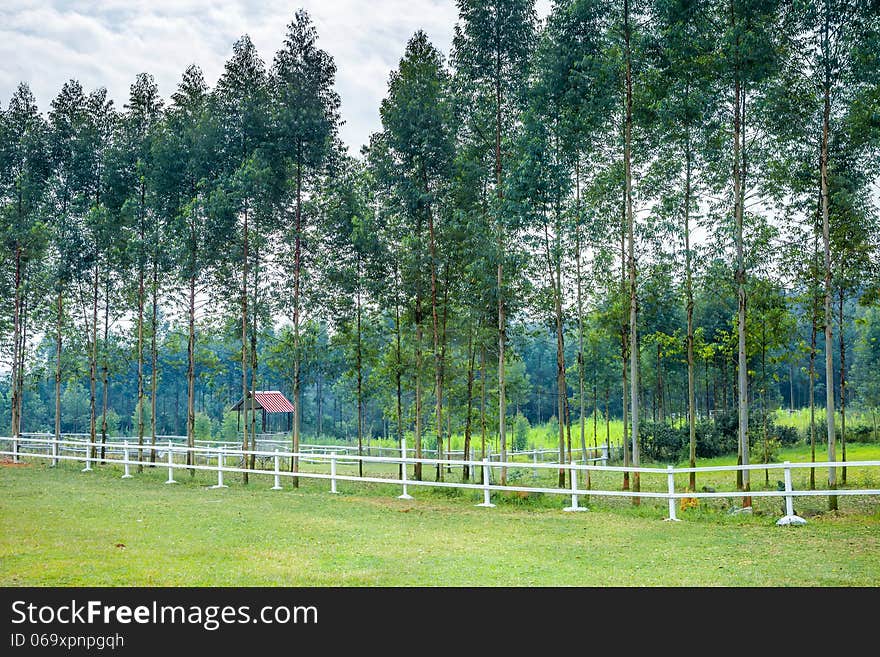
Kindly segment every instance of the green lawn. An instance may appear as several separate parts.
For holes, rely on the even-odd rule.
[[[496,498],[497,509],[474,508],[478,493],[412,488],[415,501],[397,501],[398,486],[340,482],[341,495],[330,495],[327,481],[306,480],[295,492],[284,479],[285,491],[270,491],[271,477],[254,476],[246,488],[235,475],[227,475],[228,490],[208,490],[212,473],[178,474],[179,486],[162,485],[167,471],[158,468],[121,481],[117,467],[103,467],[85,475],[72,463],[53,469],[41,461],[21,466],[0,466],[0,585],[726,585],[880,585],[880,515],[877,503],[841,498],[841,513],[813,515],[806,527],[776,528],[778,500],[761,500],[754,516],[730,516],[714,503],[680,513],[684,523],[662,522],[664,501],[648,502],[634,509],[627,500],[592,501],[593,512],[574,514],[562,512],[563,497]]]

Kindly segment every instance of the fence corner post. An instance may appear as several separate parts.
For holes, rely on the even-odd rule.
[[[795,514],[793,503],[791,471],[789,461],[784,461],[784,467],[785,503],[785,515],[777,521],[776,526],[797,525],[805,525],[807,520]]]
[[[124,441],[123,454],[124,473],[121,478],[125,479],[128,478],[132,478],[132,475],[130,473],[130,460],[129,445],[128,441]]]
[[[676,509],[676,499],[674,496],[675,492],[674,469],[672,465],[667,466],[667,471],[668,495],[667,493],[669,515],[664,521],[678,522],[681,520],[677,518]]]
[[[491,504],[491,496],[489,488],[490,482],[490,475],[489,458],[482,458],[483,468],[483,479],[484,501],[481,503],[474,505],[480,507],[493,508],[497,505]]]
[[[91,445],[89,441],[84,442],[85,448],[85,467],[80,471],[84,472],[88,472],[92,471],[91,462]]]
[[[569,464],[571,491],[571,505],[562,509],[567,512],[586,511],[590,510],[586,507],[579,506],[579,496],[577,492],[578,483],[577,478],[577,465],[573,462]]]
[[[168,442],[167,458],[168,468],[168,480],[164,483],[169,484],[177,484],[173,477],[173,459],[172,442],[170,439]]]
[[[275,448],[274,463],[274,484],[271,490],[282,490],[282,487],[280,483],[280,462],[279,451],[277,447]]]
[[[330,454],[331,478],[331,493],[338,493],[337,489],[336,472],[336,460],[337,452],[333,450]]]
[[[217,451],[217,470],[218,480],[216,485],[209,487],[213,489],[227,488],[228,486],[224,484],[223,479],[224,455],[224,446],[220,445]]]
[[[402,476],[402,494],[397,499],[410,500],[414,498],[408,494],[407,487],[408,476],[406,459],[407,457],[406,453],[407,451],[405,438],[401,438],[401,458],[402,470],[401,468]]]

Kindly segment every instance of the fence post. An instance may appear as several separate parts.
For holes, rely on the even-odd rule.
[[[225,447],[221,445],[218,449],[217,454],[217,470],[218,480],[217,484],[211,487],[212,489],[227,488],[228,486],[224,485],[223,481],[224,451]]]
[[[796,515],[793,506],[793,495],[791,494],[793,490],[791,476],[790,461],[784,461],[784,482],[786,495],[785,496],[785,516],[779,519],[776,524],[779,526],[792,525],[802,525],[806,524],[806,520],[800,516]]]
[[[409,500],[414,498],[408,494],[407,488],[408,472],[407,474],[406,453],[407,451],[405,438],[401,438],[402,475],[403,489],[402,494],[397,499]]]
[[[19,460],[18,451],[19,451],[18,446],[18,435],[12,435],[12,442],[13,462],[18,464]]]
[[[271,490],[282,490],[282,486],[280,484],[280,458],[278,453],[278,449],[276,446],[275,450],[274,461],[274,484]]]
[[[91,450],[91,444],[87,441],[83,444],[85,444],[85,467],[80,471],[84,472],[88,472],[92,471],[90,454]]]
[[[677,518],[676,511],[676,499],[671,496],[675,493],[674,470],[672,465],[667,466],[668,502],[669,516],[664,520],[675,522],[681,521]]]
[[[563,508],[563,510],[568,512],[581,511],[588,511],[588,508],[579,506],[579,497],[577,493],[577,468],[575,463],[571,463],[569,466],[570,472],[571,496],[571,506]]]
[[[330,453],[331,479],[331,493],[337,493],[336,470],[336,460],[337,454],[335,450]]]
[[[52,467],[56,467],[58,464],[59,447],[58,444],[58,437],[53,435],[52,442]]]
[[[489,486],[490,484],[490,475],[489,458],[482,458],[483,468],[484,501],[475,506],[482,507],[493,508],[496,506],[491,503]]]
[[[170,439],[168,442],[167,460],[168,464],[168,480],[164,483],[169,484],[173,484],[177,483],[173,477],[173,459],[172,442]]]
[[[130,460],[129,445],[128,441],[124,441],[123,458],[124,469],[124,473],[121,478],[132,478],[132,475],[130,473]]]
[[[602,445],[602,463],[603,467],[607,467],[609,458],[609,451],[607,445]]]
[[[537,464],[538,457],[537,456],[537,448],[535,448],[532,453],[533,455],[533,464]],[[533,471],[533,477],[537,478],[538,474],[538,468],[534,466]]]

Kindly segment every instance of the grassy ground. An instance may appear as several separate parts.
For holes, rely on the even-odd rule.
[[[474,508],[478,493],[413,487],[414,501],[398,501],[399,486],[340,482],[340,496],[328,494],[328,481],[303,480],[301,488],[270,492],[271,477],[254,476],[246,488],[235,475],[227,475],[228,490],[206,490],[215,481],[211,472],[177,473],[178,486],[162,485],[168,473],[158,467],[122,481],[116,467],[100,467],[86,475],[70,462],[53,469],[38,461],[20,466],[0,466],[0,585],[750,585],[880,585],[880,514],[876,500],[841,498],[841,513],[815,513],[804,528],[775,528],[779,499],[758,500],[755,516],[726,515],[719,501],[681,512],[684,523],[663,523],[663,502],[646,501],[636,509],[627,500],[591,501],[591,513],[569,514],[560,510],[567,501],[558,496],[494,497],[496,509]],[[732,488],[729,473],[716,479],[704,476],[698,484]],[[859,446],[871,451],[850,454],[850,458],[880,458],[880,446]],[[645,476],[642,487],[662,489],[666,481]],[[805,454],[791,449],[781,457],[794,461]],[[873,475],[852,469],[850,482]],[[607,482],[593,481],[619,488],[619,474]],[[554,477],[549,471],[536,482]],[[825,504],[817,498],[815,511]]]

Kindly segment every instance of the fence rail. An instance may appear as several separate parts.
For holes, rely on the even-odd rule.
[[[880,496],[880,489],[795,490],[792,484],[791,470],[805,468],[880,467],[880,461],[873,460],[838,462],[795,462],[674,468],[609,466],[607,453],[588,459],[589,463],[559,463],[537,461],[537,450],[519,453],[534,455],[533,461],[494,461],[487,457],[482,459],[413,457],[405,442],[394,456],[357,455],[319,446],[323,451],[290,451],[277,449],[244,449],[226,444],[189,446],[177,444],[169,437],[161,444],[140,444],[125,439],[104,443],[81,438],[61,438],[31,434],[0,438],[0,443],[10,443],[11,449],[0,450],[0,455],[11,456],[16,463],[23,457],[51,460],[55,465],[60,461],[84,462],[83,472],[91,471],[95,461],[123,466],[123,478],[132,478],[131,466],[154,466],[168,468],[167,484],[177,483],[174,477],[175,470],[209,471],[217,473],[217,484],[210,488],[225,488],[223,473],[244,473],[273,476],[273,490],[281,490],[281,478],[321,479],[330,481],[330,492],[336,493],[338,482],[352,481],[402,486],[401,499],[412,499],[408,487],[436,487],[483,491],[483,501],[476,506],[493,507],[490,494],[497,492],[541,493],[571,497],[565,511],[584,511],[588,508],[580,504],[580,498],[588,496],[662,499],[668,502],[668,520],[677,522],[676,499],[778,497],[784,500],[786,513],[776,524],[804,524],[805,520],[794,513],[793,504],[794,497],[833,496]],[[740,470],[783,470],[784,486],[781,490],[729,491],[675,491],[675,476],[692,473],[733,472]],[[667,491],[604,490],[578,486],[579,474],[589,477],[594,472],[635,472],[666,477]],[[492,470],[514,470],[520,469],[567,471],[570,485],[566,487],[529,486],[492,483]],[[406,467],[419,464],[444,468],[464,465],[483,475],[481,483],[418,480],[410,477]],[[400,466],[399,477],[356,476],[338,473],[337,465],[374,463]],[[316,472],[281,468],[282,460],[291,463],[309,462],[329,465],[329,472]],[[246,468],[248,457],[259,459],[261,467]],[[152,455],[151,461],[143,459],[144,451]],[[95,453],[103,446],[104,454],[99,458]],[[236,464],[228,465],[228,458],[236,459]],[[184,463],[174,458],[185,456]]]

